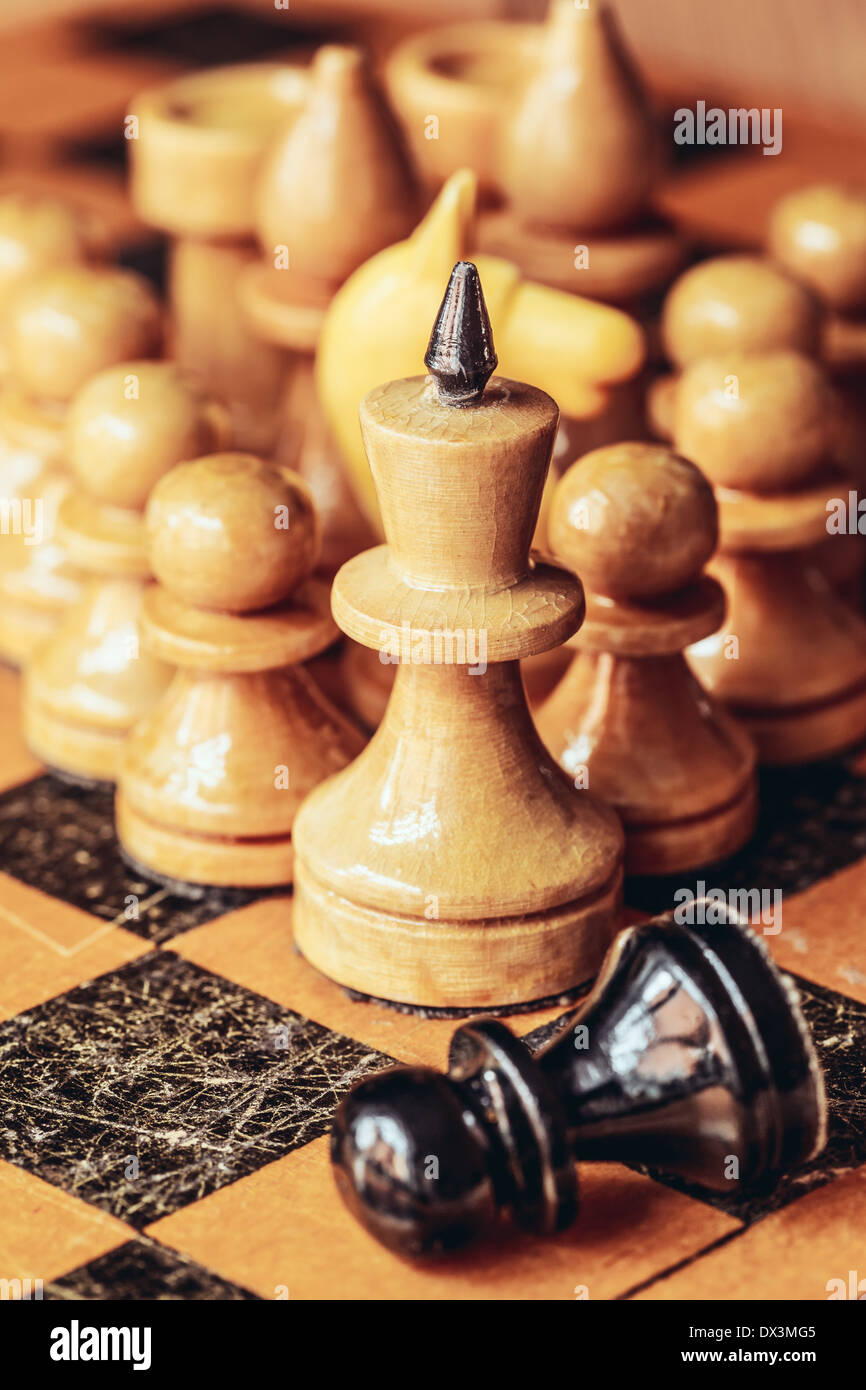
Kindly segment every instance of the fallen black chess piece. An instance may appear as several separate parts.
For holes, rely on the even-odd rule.
[[[377,1239],[399,1253],[415,1257],[454,1251],[469,1244],[508,1211],[519,1226],[541,1236],[564,1229],[577,1213],[576,1158],[648,1164],[714,1191],[753,1190],[819,1153],[826,1139],[826,1106],[822,1075],[792,982],[777,970],[760,939],[730,911],[713,903],[719,924],[682,925],[670,914],[618,934],[592,993],[544,1049],[535,1055],[500,1021],[480,1019],[458,1029],[452,1040],[447,1076],[425,1066],[398,1066],[363,1080],[342,1100],[333,1125],[331,1150],[338,1186],[350,1210]]]

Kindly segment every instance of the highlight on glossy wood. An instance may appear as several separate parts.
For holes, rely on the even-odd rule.
[[[533,569],[528,556],[557,422],[557,406],[543,391],[495,375],[476,403],[456,408],[439,399],[433,380],[403,379],[369,393],[362,404],[362,426],[389,544],[344,565],[334,584],[334,613],[346,631],[396,664],[396,681],[383,721],[369,746],[353,764],[311,793],[296,819],[295,940],[309,960],[343,985],[415,1005],[484,1006],[539,997],[572,987],[596,968],[614,926],[621,895],[622,832],[613,813],[589,793],[576,790],[543,749],[528,711],[518,661],[523,655],[556,645],[579,626],[584,606],[579,580],[551,566]],[[526,591],[509,637],[510,616]]]
[[[173,362],[131,361],[96,374],[71,400],[66,433],[66,455],[74,484],[60,505],[57,534],[84,580],[84,591],[51,638],[39,647],[29,665],[23,697],[23,721],[28,744],[41,759],[59,772],[87,780],[114,781],[125,736],[166,689],[172,669],[140,645],[139,612],[150,570],[145,545],[143,513],[151,488],[174,464],[229,442],[227,412],[201,394]]]
[[[142,616],[143,639],[155,656],[178,667],[169,685],[153,709],[135,726],[124,749],[117,796],[117,828],[127,857],[157,877],[172,881],[239,887],[280,885],[292,881],[292,821],[302,797],[323,778],[345,764],[364,742],[357,730],[334,708],[300,663],[327,647],[336,637],[325,585],[309,578],[318,555],[318,524],[309,490],[298,476],[248,455],[224,452],[177,465],[158,482],[147,505],[148,556],[159,582],[145,593]]]
[[[841,314],[856,316],[866,314],[866,192],[861,188],[832,185],[816,185],[799,189],[780,200],[773,209],[768,236],[770,253],[795,276],[814,291],[824,303]]]
[[[830,534],[829,506],[834,498],[847,498],[850,481],[833,466],[832,410],[825,409],[826,383],[817,364],[792,353],[743,357],[722,357],[687,368],[677,394],[676,442],[706,473],[716,490],[720,514],[720,551],[710,568],[725,587],[729,607],[724,629],[698,644],[690,653],[691,666],[702,682],[753,734],[762,763],[799,763],[832,755],[866,736],[866,623],[833,592],[823,571],[822,554],[848,537]]]
[[[20,510],[21,528],[0,537],[0,659],[23,666],[80,595],[79,574],[57,532],[57,514],[71,487],[63,443],[68,402],[91,375],[112,363],[155,355],[161,347],[162,312],[155,294],[140,276],[124,270],[70,264],[35,274],[13,291],[2,314],[10,377],[0,407],[0,471],[11,506]]]
[[[661,446],[632,443],[599,448],[574,464],[559,483],[551,507],[550,540],[556,558],[582,574],[587,588],[587,620],[573,643],[578,651],[566,674],[537,714],[538,731],[568,775],[611,802],[626,828],[626,871],[642,875],[677,873],[725,857],[746,842],[754,827],[756,811],[755,753],[747,736],[699,686],[685,663],[683,648],[718,628],[725,612],[720,585],[700,575],[716,546],[717,510],[710,486],[692,463]]]

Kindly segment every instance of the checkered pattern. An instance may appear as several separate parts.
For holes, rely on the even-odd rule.
[[[316,974],[291,948],[291,896],[207,893],[185,899],[132,873],[117,854],[109,793],[70,787],[42,774],[19,740],[18,682],[0,671],[0,1112],[0,1279],[39,1279],[48,1299],[455,1298],[825,1298],[826,1281],[863,1267],[862,1231],[866,1225],[866,764],[849,763],[765,779],[759,834],[737,861],[703,875],[708,885],[784,888],[784,930],[767,942],[781,965],[796,974],[826,1075],[831,1108],[830,1141],[822,1157],[759,1202],[711,1200],[665,1178],[610,1164],[581,1165],[581,1213],[574,1228],[544,1243],[508,1231],[471,1257],[427,1268],[410,1267],[378,1247],[343,1211],[330,1174],[326,1135],[338,1098],[356,1078],[396,1060],[443,1065],[454,1023],[357,1000]],[[135,221],[125,196],[121,120],[132,92],[191,66],[276,55],[273,23],[240,16],[234,25],[208,13],[114,30],[54,25],[4,40],[3,70],[17,75],[0,96],[0,139],[9,155],[0,186],[70,192],[99,213],[122,260],[160,278],[163,248]],[[664,206],[708,246],[756,242],[770,202],[806,177],[827,177],[826,144],[795,128],[786,114],[785,154],[774,161],[688,158],[664,195]],[[539,1046],[555,1026],[560,1005],[513,1017],[513,1026]],[[670,882],[632,883],[631,908],[649,912],[670,905]],[[23,158],[32,137],[40,143],[40,171]],[[832,142],[832,159],[845,165],[844,137]]]
[[[107,792],[69,787],[39,775],[0,793],[0,1116],[0,1186],[8,1233],[0,1242],[9,1278],[41,1278],[47,1299],[226,1299],[300,1297],[573,1297],[584,1286],[592,1297],[701,1297],[730,1270],[731,1296],[768,1297],[789,1296],[822,1298],[826,1280],[857,1266],[852,1211],[866,1204],[866,973],[858,973],[866,955],[854,933],[866,904],[866,862],[858,860],[866,786],[855,763],[765,780],[766,817],[745,859],[706,882],[796,888],[785,900],[784,930],[769,942],[785,967],[796,970],[805,1008],[826,1071],[831,1112],[830,1140],[824,1155],[759,1200],[711,1199],[676,1181],[612,1165],[581,1166],[582,1212],[575,1228],[552,1242],[535,1242],[503,1232],[500,1243],[446,1269],[409,1269],[376,1247],[341,1208],[329,1173],[326,1134],[339,1096],[358,1077],[398,1060],[442,1065],[453,1021],[407,1014],[350,997],[311,970],[292,948],[290,896],[178,898],[131,874],[117,852]],[[560,1011],[551,1007],[511,1019],[533,1048],[548,1040]],[[809,1256],[809,1212],[817,1208],[822,1236],[837,1239],[827,1266]],[[632,906],[652,910],[661,887],[634,882]],[[830,919],[821,907],[825,884],[848,918]],[[6,707],[14,706],[13,679],[3,680]],[[125,916],[129,898],[140,904],[138,916]]]

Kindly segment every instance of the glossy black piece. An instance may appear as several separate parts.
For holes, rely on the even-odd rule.
[[[477,268],[472,262],[460,261],[454,267],[432,331],[424,361],[436,384],[439,399],[448,405],[465,406],[479,399],[498,362],[493,342],[492,331]]]
[[[331,1152],[339,1189],[355,1216],[384,1244],[405,1255],[426,1256],[467,1246],[506,1211],[519,1226],[542,1235],[568,1226],[578,1210],[575,1158],[624,1161],[657,1167],[716,1192],[760,1190],[782,1172],[815,1156],[826,1141],[826,1107],[822,1076],[793,983],[776,969],[759,938],[732,914],[712,904],[725,920],[713,925],[679,924],[672,913],[618,934],[591,995],[536,1056],[500,1022],[482,1019],[457,1029],[452,1042],[447,1076],[425,1067],[396,1067],[360,1081],[342,1101],[333,1124]]]

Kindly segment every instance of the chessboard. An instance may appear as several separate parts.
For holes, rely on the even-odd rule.
[[[339,1097],[359,1078],[398,1061],[444,1066],[455,1015],[395,1009],[345,992],[314,971],[292,947],[292,894],[205,891],[184,897],[131,871],[117,850],[110,790],[65,784],[35,763],[20,736],[19,677],[2,670],[0,690],[0,1281],[29,1280],[50,1300],[473,1299],[712,1300],[827,1299],[829,1282],[862,1268],[866,1222],[866,754],[763,776],[759,830],[737,858],[693,876],[707,888],[755,888],[784,894],[781,929],[763,938],[779,965],[794,976],[825,1072],[830,1112],[828,1145],[818,1158],[754,1201],[708,1196],[662,1174],[605,1163],[580,1165],[581,1211],[575,1226],[552,1240],[534,1240],[507,1229],[471,1255],[427,1265],[408,1264],[379,1247],[342,1208],[329,1167],[328,1132]],[[129,95],[153,80],[225,57],[209,15],[174,21],[164,16],[135,31],[58,27],[49,38],[15,37],[2,62],[31,76],[0,99],[0,138],[6,156],[0,186],[53,188],[95,203],[109,224],[120,260],[160,278],[162,247],[136,223],[125,200],[120,119]],[[665,190],[664,206],[708,248],[757,244],[768,206],[790,186],[863,168],[863,145],[848,131],[831,140],[786,114],[786,147],[780,159],[690,151]],[[506,1018],[533,1048],[547,1040],[570,1000],[558,999]],[[670,908],[677,881],[643,879],[626,884],[630,919]],[[229,51],[234,59],[274,55],[272,28],[253,17],[240,21]],[[42,93],[36,129],[22,108],[24,87]]]
[[[455,1015],[409,1013],[351,996],[313,970],[293,948],[291,895],[209,892],[187,898],[139,877],[124,864],[114,837],[111,792],[66,785],[34,764],[17,735],[17,677],[3,672],[0,825],[0,1185],[2,1276],[40,1279],[45,1299],[729,1299],[826,1299],[828,1282],[859,1268],[866,1211],[866,821],[866,756],[764,777],[760,828],[745,852],[705,877],[706,888],[758,887],[784,895],[781,930],[765,937],[776,961],[795,978],[826,1076],[830,1113],[828,1146],[816,1160],[756,1201],[708,1197],[662,1175],[610,1164],[580,1165],[581,1213],[573,1229],[543,1242],[507,1231],[474,1254],[425,1266],[408,1264],[379,1247],[344,1211],[330,1172],[328,1132],[336,1103],[354,1080],[396,1061],[444,1066]],[[533,1048],[548,1040],[567,1001],[558,999],[508,1019]],[[632,919],[672,905],[674,884],[644,879],[627,888]]]

